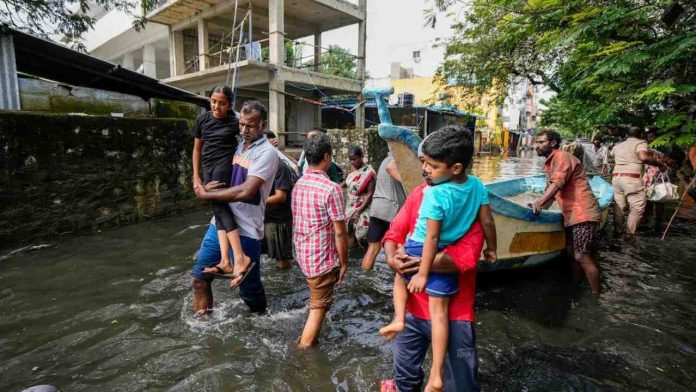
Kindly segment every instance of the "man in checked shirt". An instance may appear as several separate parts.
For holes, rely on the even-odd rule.
[[[332,302],[335,285],[342,282],[346,274],[348,239],[343,195],[340,186],[332,182],[326,173],[331,165],[332,148],[328,136],[321,134],[307,140],[304,150],[308,168],[304,175],[297,182],[292,193],[293,239],[296,250],[296,258],[300,268],[307,278],[310,293],[309,304],[310,311],[298,344],[298,348],[307,348],[317,343],[323,321]]]

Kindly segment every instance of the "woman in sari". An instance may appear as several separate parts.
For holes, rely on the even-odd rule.
[[[346,215],[349,220],[349,232],[351,233],[350,244],[355,246],[355,242],[365,239],[369,225],[369,208],[375,188],[376,180],[375,182],[376,171],[369,165],[364,163],[363,159],[364,155],[362,149],[354,145],[350,150],[349,158],[352,170],[347,176],[343,186],[347,188],[347,198]]]

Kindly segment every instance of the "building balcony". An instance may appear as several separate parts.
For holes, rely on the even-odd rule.
[[[305,96],[311,91],[310,96],[318,93],[317,88],[324,94],[331,95],[351,93],[356,94],[361,92],[363,83],[359,80],[340,77],[306,69],[272,65],[264,62],[252,60],[241,60],[237,62],[210,67],[202,71],[195,71],[163,80],[167,84],[191,91],[199,91],[215,84],[233,84],[231,79],[234,78],[234,69],[237,68],[237,79],[234,84],[237,88],[267,93],[269,83],[279,68],[283,72],[286,91]]]
[[[365,11],[360,9],[356,4],[343,0],[284,0],[284,12],[285,38],[294,39],[313,35],[319,31],[327,31],[355,24],[365,19]],[[235,12],[235,2],[230,0],[169,0],[160,2],[155,9],[148,13],[147,17],[149,21],[169,25],[174,30],[182,30],[188,27],[195,25],[198,19],[203,18],[208,19],[212,28],[230,31],[234,20]],[[269,17],[269,6],[274,0],[239,1],[237,11],[238,23],[250,8],[254,26],[259,26],[252,31],[255,40],[263,39],[264,33],[268,35]]]

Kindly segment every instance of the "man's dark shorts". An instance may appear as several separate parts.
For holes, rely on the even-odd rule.
[[[264,224],[264,236],[262,253],[266,253],[270,259],[279,260],[285,260],[289,261],[293,259],[292,248],[293,250],[292,235],[292,222],[285,222],[281,223],[273,222],[268,222]]]
[[[368,243],[380,243],[390,226],[390,222],[374,217],[370,217],[369,226],[368,231],[366,237]]]
[[[599,222],[582,222],[565,228],[567,249],[571,255],[575,252],[590,254],[593,254],[597,252],[599,245]]]
[[[251,271],[239,287],[241,297],[249,307],[252,312],[260,312],[266,309],[266,300],[265,291],[261,281],[260,270],[261,241],[244,236],[240,236],[242,248],[245,253],[255,264]],[[220,248],[216,228],[214,224],[210,224],[203,239],[198,252],[190,275],[195,279],[201,280],[210,283],[213,279],[212,275],[203,273],[203,269],[214,266],[219,263],[221,258]],[[229,260],[235,260],[231,256]]]

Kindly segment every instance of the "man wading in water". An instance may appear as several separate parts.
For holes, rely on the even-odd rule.
[[[264,233],[264,215],[265,207],[275,176],[279,161],[276,149],[269,143],[264,133],[267,122],[267,110],[259,101],[249,101],[244,104],[240,111],[239,128],[243,143],[239,145],[234,155],[232,169],[231,187],[215,191],[225,185],[214,181],[196,189],[197,196],[204,200],[227,201],[238,223],[242,247],[245,254],[255,263],[239,284],[240,296],[252,312],[264,312],[267,304],[264,288],[260,276],[260,261],[261,243]],[[215,267],[221,258],[219,241],[214,224],[211,224],[203,240],[191,273],[193,290],[193,309],[198,313],[208,313],[212,310],[213,298],[210,284],[213,278],[210,272],[215,272]]]
[[[484,232],[481,224],[477,219],[464,236],[437,253],[430,271],[448,274],[457,274],[457,282],[458,290],[450,300],[448,313],[449,331],[444,370],[444,391],[478,391],[478,358],[476,350],[474,318],[474,308],[476,280],[476,269],[484,241]],[[407,293],[406,318],[406,328],[392,340],[394,380],[383,381],[382,391],[393,391],[397,389],[402,392],[420,391],[423,383],[424,375],[422,365],[430,344],[431,334],[431,319],[428,294],[422,293]],[[428,182],[424,182],[412,190],[402,207],[392,221],[383,239],[386,260],[390,268],[401,275],[411,275],[418,272],[421,262],[420,257],[406,255],[403,246],[409,233],[414,231]]]
[[[599,239],[599,224],[601,217],[599,205],[592,192],[583,165],[571,153],[559,150],[561,139],[560,134],[554,131],[543,131],[536,136],[536,151],[538,155],[547,158],[544,167],[547,177],[547,185],[544,195],[535,202],[532,207],[535,215],[539,215],[544,208],[548,208],[555,197],[562,212],[566,235],[566,241],[568,253],[574,256],[573,270],[576,276],[580,276],[583,270],[593,293],[600,293],[600,275],[591,254],[597,251]]]

